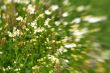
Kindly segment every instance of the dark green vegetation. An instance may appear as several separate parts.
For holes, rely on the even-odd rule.
[[[110,27],[109,23],[110,19],[110,1],[108,0],[11,0],[0,0],[0,73],[110,73],[110,41]]]

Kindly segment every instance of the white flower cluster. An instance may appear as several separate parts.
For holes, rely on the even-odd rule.
[[[44,25],[50,27],[49,23],[51,19],[49,18],[47,18],[44,23]]]
[[[48,10],[45,10],[45,14],[47,15],[51,15],[52,12]]]
[[[51,15],[52,13],[53,12],[57,10],[58,10],[59,6],[57,5],[52,5],[47,11],[46,9],[44,13],[47,15]]]
[[[43,32],[44,30],[44,28],[43,27],[39,27],[34,30],[34,34],[36,34],[36,32]]]
[[[68,12],[64,12],[62,15],[64,17],[66,17],[70,14]]]
[[[96,16],[88,15],[90,16],[86,16],[82,19],[85,21],[89,23],[95,23],[103,21],[107,19],[107,17],[105,16]]]
[[[50,54],[47,55],[48,59],[52,61],[52,63],[56,63],[54,62],[59,61],[59,59],[52,55],[48,55]]]
[[[55,11],[60,7],[57,5],[53,5],[49,8],[53,11]]]
[[[1,52],[0,50],[0,55],[3,54],[2,50]]]
[[[64,47],[67,48],[73,48],[77,46],[76,44],[65,44]]]
[[[81,5],[77,7],[76,10],[76,11],[81,12],[89,9],[91,7],[89,6]]]
[[[79,17],[75,18],[74,20],[72,20],[71,24],[75,23],[78,24],[81,22],[81,18]]]
[[[32,27],[35,28],[37,28],[37,24],[36,20],[28,24]]]
[[[55,25],[58,26],[61,24],[61,21],[55,21]]]
[[[63,3],[63,5],[67,6],[65,5],[70,5],[70,1],[68,0],[64,0]]]
[[[15,19],[18,21],[23,21],[23,17],[20,16]]]
[[[34,6],[31,4],[29,4],[27,8],[27,12],[31,14],[34,14],[35,12],[35,6]]]
[[[7,32],[9,37],[15,37],[20,35],[20,30],[15,27],[13,28],[13,32],[7,31],[9,32]]]
[[[87,33],[88,33],[88,29],[86,28],[84,28],[80,30],[75,30],[73,33],[73,34],[76,38],[75,37],[75,41],[80,41],[81,38]]]

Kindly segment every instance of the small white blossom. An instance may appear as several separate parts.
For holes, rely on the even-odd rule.
[[[81,36],[88,32],[88,29],[86,28],[81,29],[83,30],[76,30],[72,33],[76,36]]]
[[[36,69],[40,68],[36,65],[32,67],[32,69]]]
[[[30,27],[37,28],[37,24],[36,21],[33,21],[33,23],[32,21],[30,25],[32,26]]]
[[[68,63],[69,61],[70,60],[64,59],[64,62]]]
[[[76,23],[77,24],[81,22],[81,18],[75,18],[74,21],[73,19],[71,23]]]
[[[63,52],[63,48],[59,48],[58,50],[61,54]]]
[[[8,66],[7,68],[8,70],[12,69],[12,67]]]
[[[15,64],[18,62],[14,61],[14,65]]]
[[[8,32],[9,37],[15,37],[20,35],[20,30],[15,28],[14,26],[13,31],[13,32],[8,31],[7,34]]]
[[[0,55],[4,53],[0,51]]]
[[[82,30],[75,30],[73,33],[73,34],[76,38],[75,37],[75,41],[78,41],[76,42],[80,41],[80,40],[84,35],[85,34],[89,31],[88,30],[87,28],[83,28]]]
[[[85,10],[87,8],[83,5],[79,6],[78,6],[76,10],[79,12],[81,12]]]
[[[108,18],[106,16],[102,16],[98,17],[93,16],[89,15],[91,16],[85,16],[83,19],[83,20],[88,22],[89,23],[95,23],[106,20]]]
[[[76,30],[76,32],[75,30],[73,34],[77,36],[80,36],[84,34],[85,33],[78,30]]]
[[[48,10],[45,10],[45,14],[47,15],[51,15],[52,12]]]
[[[18,68],[14,69],[14,71],[19,71],[20,69],[21,68]]]
[[[64,47],[67,48],[71,48],[76,47],[76,44],[65,44]]]
[[[29,3],[27,10],[28,13],[33,14],[35,13],[35,6],[33,6],[30,4]]]
[[[39,17],[44,18],[44,13],[40,14],[39,13]]]
[[[13,37],[12,32],[9,31],[7,32],[9,37]]]
[[[23,20],[23,17],[20,16],[16,18],[16,20],[21,21]]]
[[[52,5],[51,8],[52,11],[54,11],[58,9],[60,7],[57,5]]]
[[[49,58],[52,62],[56,62],[54,61],[58,60],[55,56],[51,55],[46,56],[48,57],[48,60]]]
[[[47,18],[44,23],[45,26],[48,26],[51,19],[49,18]]]
[[[13,34],[15,36],[19,36],[20,32],[19,34],[20,30],[17,29]]]
[[[55,21],[55,25],[57,26],[61,24],[61,21]]]
[[[0,27],[0,30],[2,30],[2,27]]]
[[[15,28],[14,28],[13,32],[13,36],[19,36],[20,32],[20,30]]]
[[[68,22],[65,21],[64,20],[63,25],[68,25]]]
[[[67,17],[69,15],[68,12],[64,12],[62,15],[63,17]]]
[[[6,10],[6,5],[2,5],[1,8],[2,10]]]
[[[42,28],[38,27],[40,28],[36,28],[34,31],[34,35],[35,34],[38,32],[43,32],[44,30],[43,26]]]
[[[63,5],[69,5],[70,4],[69,0],[64,0],[63,3]]]

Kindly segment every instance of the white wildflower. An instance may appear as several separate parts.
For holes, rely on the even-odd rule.
[[[59,48],[58,50],[61,54],[63,52],[63,48]]]
[[[68,22],[65,21],[64,20],[63,25],[68,25]]]
[[[48,10],[45,10],[45,14],[47,15],[51,15],[52,12]]]
[[[34,31],[34,35],[35,34],[38,32],[43,32],[44,30],[43,26],[42,28],[38,27],[40,28],[36,28]]]
[[[81,36],[88,32],[88,29],[86,28],[81,29],[83,30],[76,30],[72,33],[76,36]]]
[[[64,17],[66,17],[70,14],[68,12],[64,12],[62,15]]]
[[[74,21],[73,19],[71,23],[76,23],[77,24],[81,22],[81,18],[75,18]]]
[[[33,6],[30,4],[29,3],[27,10],[28,13],[33,14],[35,13],[35,6]]]
[[[13,37],[18,36],[19,36],[20,32],[21,31],[17,29],[15,32],[14,30]]]
[[[70,60],[64,59],[64,62],[68,63],[69,61]]]
[[[100,57],[102,58],[100,59],[109,60],[110,58],[110,50],[107,50],[102,52]]]
[[[8,66],[7,68],[8,70],[12,69],[12,67]]]
[[[65,44],[64,47],[67,48],[71,48],[76,47],[76,44]]]
[[[37,28],[37,24],[36,21],[33,21],[33,23],[32,21],[30,25],[32,26],[30,27]]]
[[[58,9],[60,7],[57,5],[53,5],[50,7],[52,11],[54,11]]]
[[[36,65],[31,68],[33,69],[38,69],[40,68]]]
[[[13,37],[18,36],[19,36],[20,32],[20,30],[15,27],[13,29]]]
[[[6,5],[2,5],[1,8],[2,10],[6,10]]]
[[[77,30],[72,33],[77,36],[81,36],[85,33],[78,30]]]
[[[14,69],[14,71],[19,71],[20,69],[21,68],[18,68]]]
[[[9,31],[7,32],[9,37],[13,37],[12,32]]]
[[[45,26],[48,26],[51,19],[49,18],[47,18],[44,23]]]
[[[106,16],[102,16],[98,17],[94,16],[89,15],[91,16],[85,16],[83,19],[83,20],[88,22],[91,23],[95,23],[106,20],[107,18]]]
[[[61,21],[55,21],[55,25],[57,26],[61,24]]]
[[[16,18],[16,20],[21,21],[23,20],[23,17],[20,16]]]
[[[0,51],[0,55],[4,53]]]
[[[53,62],[54,62],[58,59],[56,57],[52,55],[48,55],[48,59],[49,59]]]
[[[85,10],[86,8],[86,6],[82,5],[80,6],[78,6],[76,10],[79,12],[81,12]]]
[[[44,18],[44,13],[40,14],[39,15],[38,17]]]
[[[64,48],[63,52],[67,52],[69,50],[65,49]]]
[[[9,32],[7,32],[9,37],[15,37],[20,35],[20,30],[15,28],[14,26],[13,31],[14,32],[7,31]]]
[[[0,31],[1,30],[4,28],[0,27]]]
[[[80,40],[84,35],[85,34],[89,31],[87,30],[89,29],[85,28],[81,30],[75,30],[73,33],[73,34],[76,38],[75,37],[75,41],[78,41],[76,42],[80,41]]]
[[[15,64],[18,62],[14,61],[14,65]]]
[[[64,0],[63,3],[63,5],[69,5],[70,4],[69,0]]]

